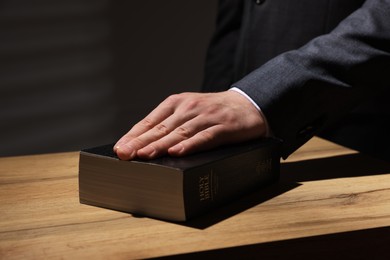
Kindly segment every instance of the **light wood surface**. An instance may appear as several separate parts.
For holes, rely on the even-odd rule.
[[[374,237],[383,236],[378,241],[389,238],[390,214],[390,164],[361,155],[353,151],[315,137],[283,163],[280,182],[264,190],[249,195],[188,223],[172,223],[80,204],[78,198],[78,152],[28,156],[0,158],[0,259],[135,259],[174,255],[189,256],[202,252],[228,254],[241,248],[257,255],[261,255],[260,249],[271,254],[286,254],[286,251],[278,250],[278,246],[286,249],[289,245],[296,249],[300,244],[306,244],[308,249],[316,240],[337,241],[336,237],[343,239],[365,231]]]

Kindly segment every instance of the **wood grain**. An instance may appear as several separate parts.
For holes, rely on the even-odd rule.
[[[78,152],[3,158],[0,158],[0,259],[84,259],[90,257],[94,259],[135,259],[201,252],[251,245],[256,245],[362,230],[390,227],[390,164],[360,155],[353,151],[315,137],[283,163],[281,180],[277,185],[242,198],[225,207],[216,210],[207,215],[188,223],[172,223],[154,219],[146,218],[80,204],[78,198]],[[363,170],[354,164],[367,166]]]

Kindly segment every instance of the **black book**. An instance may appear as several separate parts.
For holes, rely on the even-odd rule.
[[[119,160],[112,150],[113,144],[82,150],[80,154],[79,171],[79,194],[81,203],[172,221],[184,221],[230,201],[238,198],[244,194],[269,184],[278,180],[280,169],[280,156],[279,151],[280,141],[270,138],[255,141],[220,147],[216,149],[183,157],[173,157],[167,156],[151,160],[141,160],[137,159],[129,161]]]

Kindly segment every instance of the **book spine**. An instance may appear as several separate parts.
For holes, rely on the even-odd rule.
[[[211,209],[238,198],[244,194],[255,190],[277,181],[280,174],[280,154],[278,145],[268,145],[270,146],[260,147],[250,151],[224,159],[190,170],[184,173],[184,196],[186,219],[199,215]]]

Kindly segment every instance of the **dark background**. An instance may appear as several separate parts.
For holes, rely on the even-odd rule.
[[[189,1],[170,0],[161,1],[55,0],[2,0],[0,7],[0,156],[69,151],[115,141],[168,95],[186,91],[198,91],[202,82],[204,58],[214,27],[217,0]]]

